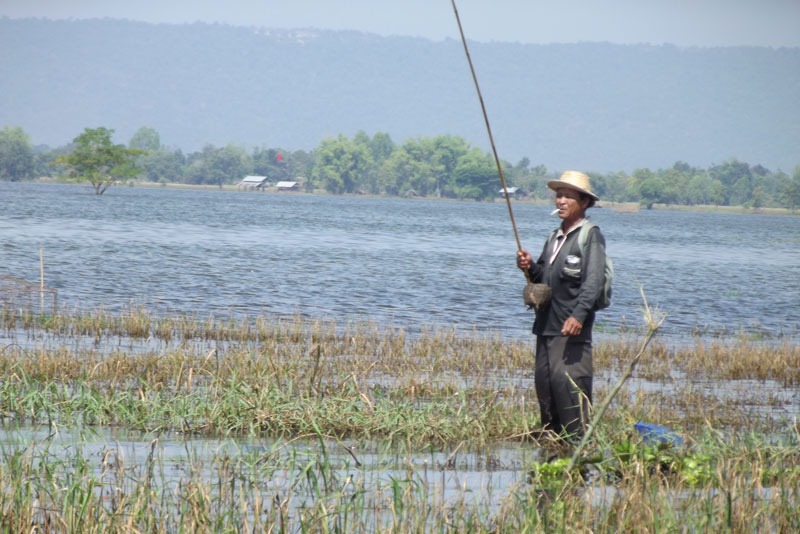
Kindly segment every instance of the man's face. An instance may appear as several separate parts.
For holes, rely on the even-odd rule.
[[[584,212],[589,203],[589,199],[583,196],[578,192],[569,188],[558,188],[556,191],[555,204],[558,209],[558,216],[562,219],[576,220],[583,217]]]

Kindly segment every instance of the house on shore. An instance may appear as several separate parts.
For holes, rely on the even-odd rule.
[[[237,184],[237,186],[242,188],[249,189],[263,189],[269,185],[266,176],[246,176],[242,181]]]
[[[509,197],[516,199],[519,199],[525,196],[525,193],[517,187],[508,187],[507,189]],[[505,197],[505,189],[500,189],[498,193],[501,197]]]
[[[298,182],[290,181],[278,181],[275,186],[278,191],[295,191],[299,189]]]

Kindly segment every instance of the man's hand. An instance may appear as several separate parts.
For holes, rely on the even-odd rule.
[[[573,317],[569,317],[565,322],[563,326],[561,331],[562,335],[571,336],[575,336],[580,334],[582,330],[582,323]]]
[[[525,250],[519,250],[517,253],[516,262],[518,268],[526,272],[529,270],[532,265],[532,258],[529,252]]]

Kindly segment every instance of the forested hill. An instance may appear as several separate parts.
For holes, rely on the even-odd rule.
[[[411,137],[456,134],[487,150],[488,140],[461,42],[311,30],[271,30],[204,24],[162,25],[116,20],[64,21],[0,18],[0,125],[20,125],[35,144],[64,145],[87,127],[115,128],[117,142],[126,142],[141,125],[157,129],[164,144],[190,151],[209,143],[312,149],[327,135],[388,132],[396,143]],[[470,47],[501,158],[514,162],[524,156],[555,169],[571,167],[602,172],[640,167],[661,168],[680,160],[702,167],[734,158],[789,172],[800,160],[800,48],[780,49],[749,47],[703,48],[595,43],[538,45],[470,43]]]

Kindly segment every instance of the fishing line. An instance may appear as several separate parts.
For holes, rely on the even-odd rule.
[[[514,217],[511,204],[510,197],[499,158],[497,152],[490,125],[484,102],[475,71],[470,55],[462,26],[456,5],[455,0],[451,0],[452,5],[466,56],[479,99],[485,123],[498,172],[503,188],[510,218],[519,252],[523,250]],[[525,275],[527,281],[531,282],[527,271]]]

